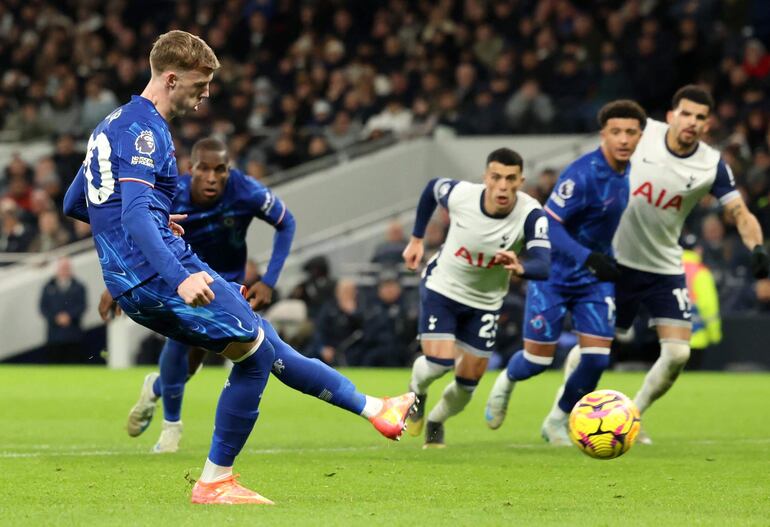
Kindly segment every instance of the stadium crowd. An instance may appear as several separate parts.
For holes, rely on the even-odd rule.
[[[148,54],[156,35],[170,29],[183,29],[204,37],[223,64],[211,85],[211,100],[194,115],[173,125],[180,168],[188,167],[190,145],[208,134],[226,140],[235,165],[260,179],[302,163],[348,149],[355,144],[387,135],[402,139],[431,134],[439,127],[460,135],[484,134],[585,133],[596,130],[595,111],[609,100],[626,97],[639,101],[651,116],[662,118],[677,87],[695,81],[709,86],[717,101],[707,141],[721,149],[749,206],[762,222],[764,233],[770,233],[770,52],[770,11],[762,0],[461,0],[417,1],[397,0],[339,1],[255,0],[191,1],[1,0],[0,5],[0,138],[10,142],[52,141],[54,153],[29,164],[15,154],[0,176],[0,252],[42,252],[88,236],[88,226],[61,218],[61,199],[84,157],[85,136],[107,113],[141,90],[149,76]],[[729,220],[720,214],[715,200],[706,198],[691,216],[686,229],[700,237],[704,261],[714,272],[725,312],[770,308],[770,282],[754,283],[747,273],[748,255]],[[544,201],[559,166],[544,172],[530,191]]]

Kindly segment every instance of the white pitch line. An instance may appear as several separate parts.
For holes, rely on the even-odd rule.
[[[108,450],[100,449],[88,450],[77,446],[67,447],[63,450],[53,450],[50,445],[25,445],[25,450],[38,450],[33,452],[4,451],[0,444],[0,459],[52,457],[83,457],[131,456],[141,456],[152,455],[148,450]],[[247,449],[242,452],[246,454],[261,455],[350,452],[383,450],[387,446],[367,446],[361,447],[307,448],[287,448]],[[770,437],[766,438],[727,439],[717,440],[701,440],[681,441],[669,443],[669,445],[679,444],[696,445],[747,444],[770,444]],[[544,443],[518,443],[507,445],[503,448],[522,449],[549,449],[554,448]]]
[[[74,447],[68,450],[49,450],[43,448],[35,452],[18,452],[4,451],[0,450],[0,458],[27,458],[50,457],[77,457],[92,456],[96,457],[115,456],[123,455],[128,456],[141,455],[139,456],[152,455],[149,450],[79,450]],[[366,447],[346,447],[324,448],[283,448],[261,449],[245,449],[243,453],[248,454],[265,455],[269,455],[293,453],[324,453],[347,452],[381,450],[384,447],[374,446]],[[35,449],[35,444],[27,448]],[[42,444],[37,447],[47,447]]]

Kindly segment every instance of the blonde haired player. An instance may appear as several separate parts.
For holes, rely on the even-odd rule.
[[[496,335],[499,312],[508,289],[511,273],[527,279],[546,279],[550,264],[550,245],[547,220],[537,200],[519,190],[524,182],[522,158],[515,152],[504,147],[488,154],[483,184],[445,179],[433,179],[427,184],[418,204],[413,234],[403,256],[408,268],[416,270],[423,257],[423,235],[437,203],[446,208],[451,222],[445,243],[440,250],[427,264],[421,281],[419,330],[423,353],[413,365],[410,389],[418,394],[418,409],[410,418],[409,434],[418,436],[423,428],[427,389],[432,383],[454,367],[456,377],[445,389],[440,400],[427,417],[425,446],[444,447],[444,422],[467,406],[496,346]],[[520,263],[516,254],[526,248],[528,259]]]
[[[183,344],[218,352],[235,363],[218,402],[211,448],[200,477],[192,489],[192,502],[204,504],[272,504],[270,500],[238,484],[232,468],[257,419],[259,404],[276,354],[270,338],[272,327],[253,312],[237,284],[225,280],[194,254],[187,243],[172,232],[169,213],[177,187],[178,174],[168,120],[196,110],[209,94],[209,84],[220,64],[212,50],[202,39],[183,31],[171,31],[158,37],[150,53],[151,79],[142,93],[107,116],[91,134],[85,160],[65,198],[65,213],[77,219],[90,222],[107,289],[125,314],[141,324]],[[406,410],[389,412],[398,434],[402,428]]]

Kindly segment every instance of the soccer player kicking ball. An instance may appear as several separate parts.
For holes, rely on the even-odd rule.
[[[274,358],[274,347],[265,336],[262,321],[240,293],[240,287],[225,280],[199,259],[169,227],[169,213],[177,185],[178,174],[167,120],[194,111],[209,94],[209,84],[220,63],[211,49],[202,39],[183,31],[172,31],[159,36],[150,53],[151,79],[142,94],[111,113],[99,124],[90,136],[85,160],[65,198],[65,213],[74,218],[90,222],[106,286],[122,310],[135,321],[174,340],[220,353],[235,362],[217,405],[212,443],[200,478],[193,487],[192,502],[210,504],[270,504],[270,500],[240,485],[233,474],[232,468],[258,417],[259,404]]]
[[[191,151],[192,173],[180,176],[172,211],[184,216],[184,240],[190,244],[191,249],[228,282],[243,283],[247,255],[246,236],[249,225],[255,217],[275,227],[272,253],[265,275],[246,294],[253,308],[257,309],[269,303],[291,245],[295,228],[293,216],[281,199],[260,183],[230,166],[225,144],[215,138],[198,140]],[[271,371],[280,381],[294,389],[313,396],[368,419],[381,434],[390,439],[398,440],[403,430],[405,416],[414,403],[414,393],[409,393],[393,398],[374,398],[358,392],[352,382],[340,373],[319,360],[305,357],[283,341],[264,318],[262,324],[266,338],[276,351]],[[158,453],[172,453],[178,450],[182,434],[181,410],[185,383],[197,370],[204,356],[198,348],[189,353],[187,344],[168,338],[159,358],[160,374],[152,372],[145,379],[138,400],[129,413],[127,431],[131,437],[139,436],[150,425],[158,400],[162,397],[164,418],[160,438],[151,451]],[[114,302],[107,291],[103,295],[99,313],[106,319]]]
[[[448,210],[451,222],[445,243],[424,269],[420,289],[419,336],[424,354],[413,365],[410,389],[418,394],[417,410],[410,418],[409,434],[417,436],[423,428],[426,396],[429,385],[454,367],[455,379],[446,387],[440,400],[427,416],[425,447],[444,447],[444,421],[462,410],[470,400],[496,346],[497,321],[512,273],[526,279],[546,279],[549,273],[550,251],[547,220],[538,201],[519,190],[524,182],[522,157],[510,149],[502,148],[489,153],[482,184],[444,179],[432,179],[423,192],[418,204],[412,237],[403,254],[407,267],[416,271],[423,257],[423,237],[430,218],[438,203]],[[517,256],[526,247],[528,260],[521,262]]]
[[[524,322],[524,349],[514,354],[496,380],[487,402],[485,416],[488,426],[494,430],[502,426],[514,385],[542,372],[552,363],[565,315],[571,311],[573,324],[579,336],[581,354],[578,365],[569,377],[542,429],[543,438],[555,445],[571,444],[567,432],[567,417],[574,404],[584,395],[595,388],[602,373],[609,364],[609,354],[615,326],[615,288],[613,283],[621,275],[612,256],[612,239],[629,198],[629,161],[641,138],[646,119],[645,111],[634,101],[621,100],[608,103],[598,112],[601,140],[599,148],[575,160],[562,173],[545,207],[553,246],[551,251],[552,267],[548,281],[530,281],[526,302]]]

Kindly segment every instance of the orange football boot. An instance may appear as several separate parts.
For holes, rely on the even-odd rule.
[[[393,398],[383,398],[383,408],[378,414],[368,419],[378,431],[384,436],[392,440],[399,440],[403,431],[406,427],[406,420],[414,411],[414,407],[417,400],[415,393],[410,392]]]
[[[234,474],[222,480],[210,483],[205,483],[199,480],[195,483],[192,492],[191,502],[195,504],[224,504],[228,505],[241,504],[259,504],[274,505],[273,501],[259,494],[244,487],[237,482],[238,474]]]

